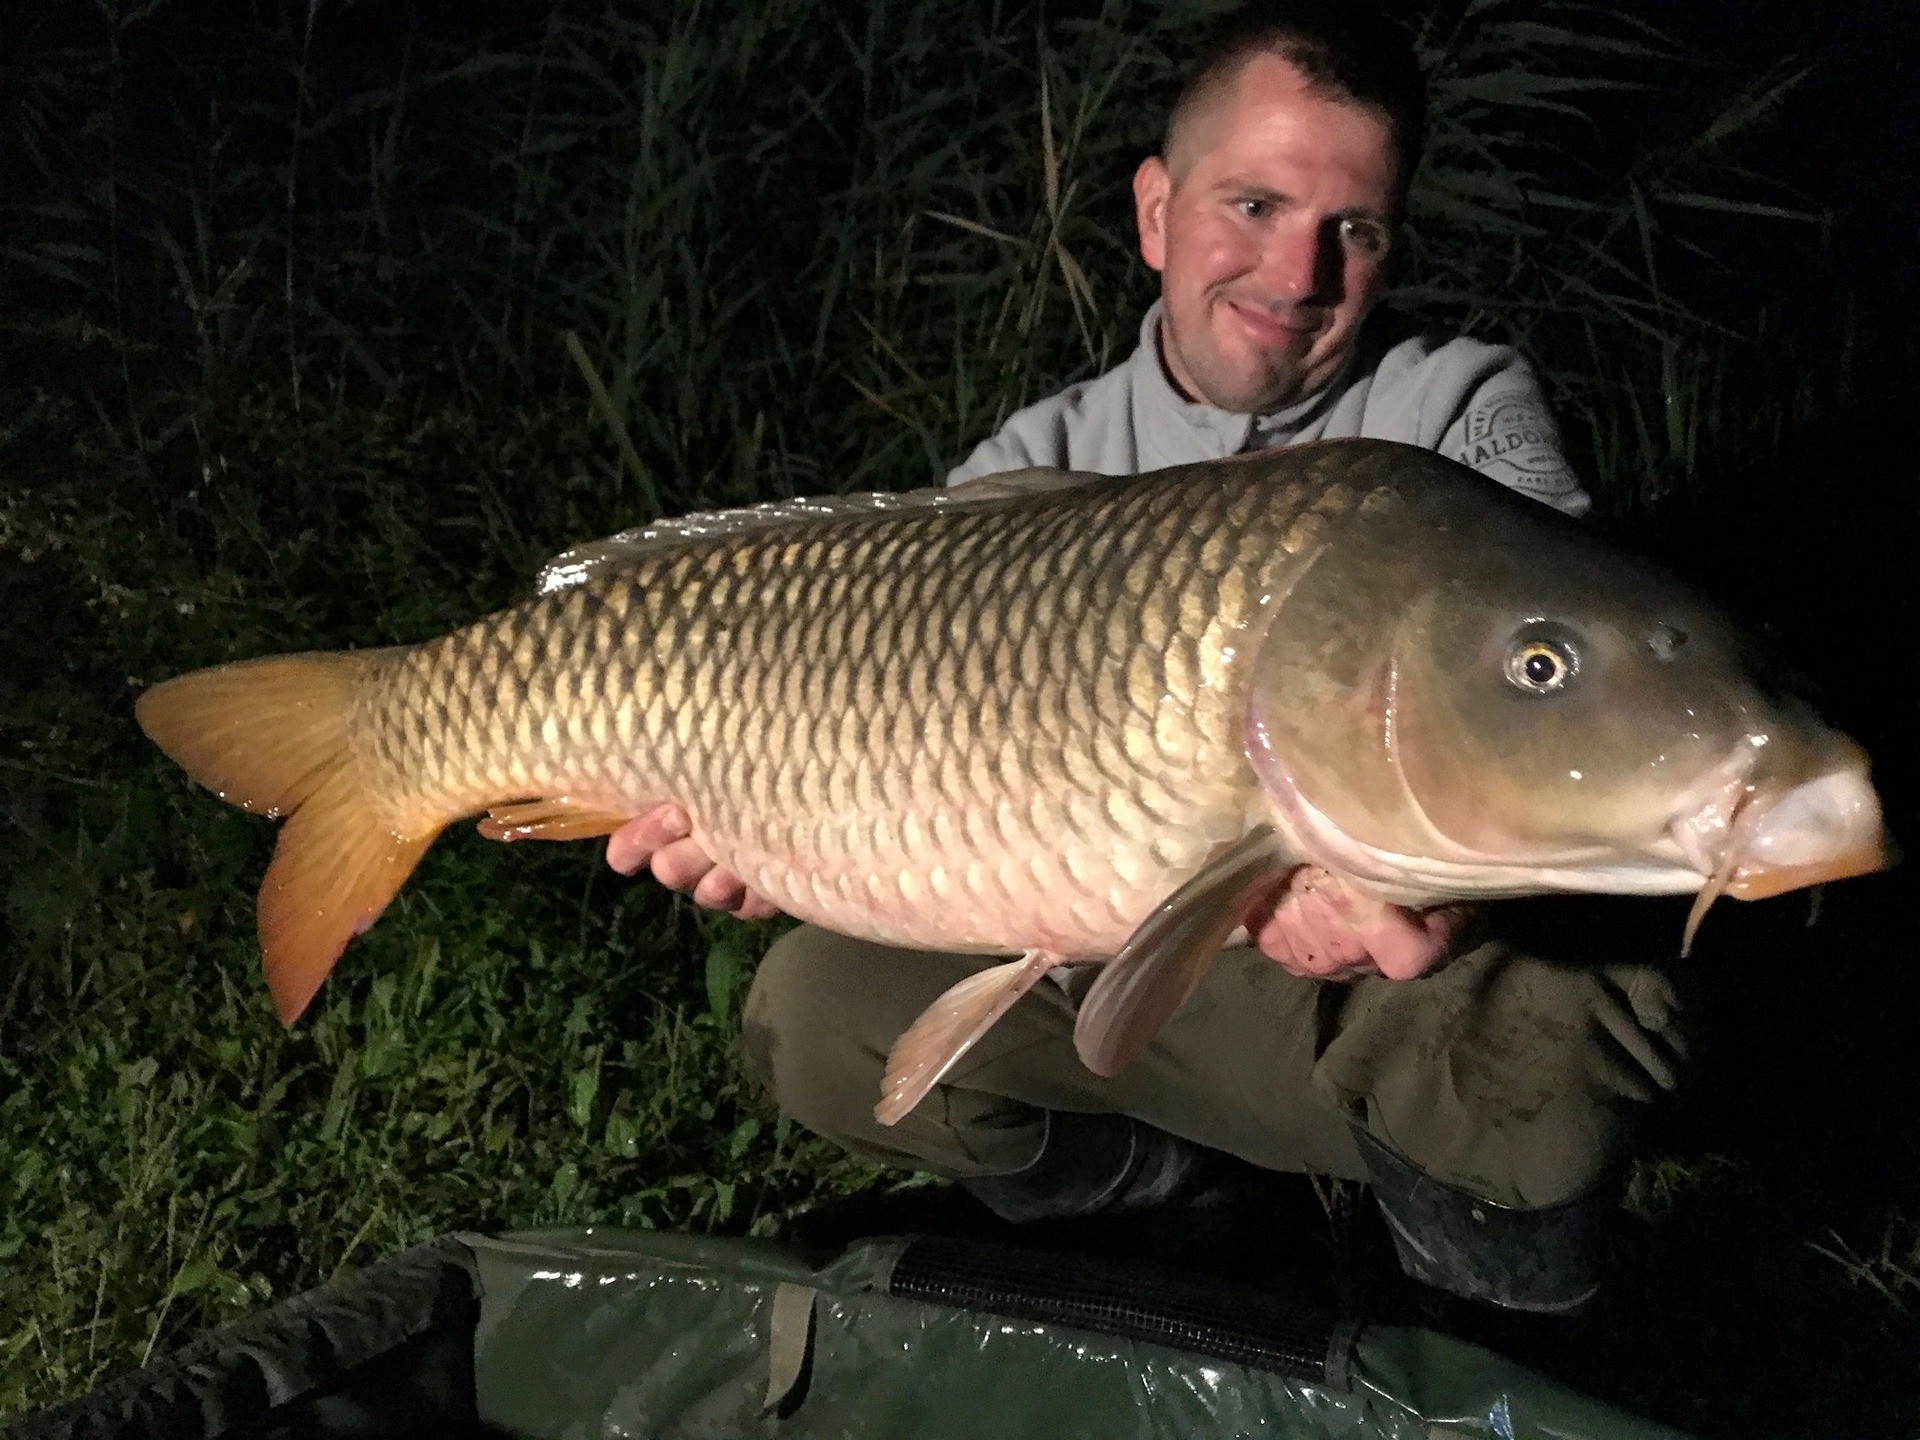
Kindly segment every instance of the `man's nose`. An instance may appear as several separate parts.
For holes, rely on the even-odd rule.
[[[1279,227],[1269,238],[1262,257],[1262,278],[1275,296],[1296,304],[1309,303],[1328,305],[1337,303],[1341,295],[1343,270],[1337,220],[1314,221],[1302,218],[1301,223]]]

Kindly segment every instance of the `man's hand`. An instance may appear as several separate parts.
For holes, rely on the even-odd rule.
[[[1347,981],[1373,975],[1399,980],[1417,978],[1452,956],[1474,911],[1467,905],[1447,905],[1415,912],[1372,898],[1319,867],[1299,866],[1249,910],[1245,922],[1249,936],[1264,953],[1290,973],[1307,978]]]
[[[691,836],[691,821],[680,805],[662,804],[628,822],[608,838],[607,863],[619,873],[633,875],[645,864],[660,882],[674,890],[689,892],[696,903],[750,920],[771,918],[782,912],[747,887],[737,875],[720,867]]]

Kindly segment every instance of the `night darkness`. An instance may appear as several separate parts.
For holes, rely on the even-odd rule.
[[[86,1389],[137,1353],[186,1251],[142,1233],[141,1207],[200,1207],[195,1295],[167,1313],[163,1346],[428,1234],[580,1219],[737,1233],[857,1185],[821,1151],[796,1151],[729,1066],[740,978],[766,937],[699,921],[576,854],[504,861],[447,844],[298,1031],[273,1028],[251,955],[250,898],[267,851],[263,826],[218,814],[142,746],[128,708],[140,684],[229,657],[416,640],[519,597],[545,555],[637,517],[800,493],[922,485],[1019,397],[1036,399],[1092,367],[1058,280],[1024,341],[991,329],[1014,252],[924,217],[941,209],[1027,234],[1039,190],[1023,71],[1043,32],[1067,55],[1095,54],[1096,4],[968,8],[990,38],[941,44],[941,5],[731,0],[689,25],[690,7],[160,1],[147,10],[33,0],[0,19],[0,892],[0,1198],[21,1197],[0,1227],[0,1414]],[[1698,209],[1648,242],[1673,311],[1591,342],[1573,319],[1531,328],[1565,394],[1602,418],[1569,426],[1576,458],[1598,468],[1633,450],[1636,412],[1664,466],[1658,490],[1601,475],[1603,524],[1730,602],[1872,756],[1895,838],[1920,845],[1920,499],[1920,15],[1911,4],[1502,4],[1508,9],[1673,39],[1642,92],[1602,96],[1564,130],[1569,171],[1539,181],[1577,191],[1613,162],[1697,132],[1745,82],[1800,76],[1720,160],[1710,183],[1803,219]],[[1806,895],[1714,909],[1688,974],[1701,1022],[1686,1086],[1642,1141],[1648,1164],[1602,1312],[1577,1328],[1503,1329],[1491,1342],[1605,1400],[1703,1435],[1920,1436],[1920,1131],[1913,1119],[1920,999],[1907,867]],[[1095,275],[1101,333],[1129,337],[1148,284],[1115,183],[1155,121],[1126,113],[1076,157],[1089,190],[1061,232]],[[654,44],[694,56],[657,113],[702,116],[700,131],[646,130],[614,95]],[[660,1013],[697,1037],[688,1095],[647,1112],[618,1093],[647,1089]],[[1677,934],[1684,903],[1604,901],[1592,910],[1597,960],[1626,936]],[[55,1253],[101,1255],[99,1348],[74,1359],[92,1300],[54,1301]],[[139,1116],[163,1154],[145,1191],[113,1170]],[[1666,386],[1704,436],[1684,465],[1655,403]],[[630,55],[567,46],[627,8]],[[580,334],[611,394],[591,402],[562,333]],[[604,960],[649,949],[686,953],[683,977]],[[1495,293],[1440,317],[1522,325]],[[359,1190],[295,1186],[345,1154]],[[1620,395],[1577,370],[1581,353],[1619,360]],[[477,1053],[494,1067],[467,1092],[434,1086]],[[472,1131],[391,1117],[475,1111]],[[917,120],[909,91],[961,77]],[[742,53],[748,11],[783,17]],[[888,279],[912,264],[943,278],[920,289]],[[1537,274],[1496,254],[1475,274]],[[626,416],[628,457],[596,403]]]

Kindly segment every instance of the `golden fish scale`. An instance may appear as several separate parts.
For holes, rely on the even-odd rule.
[[[630,814],[668,797],[686,805],[706,849],[790,913],[879,940],[952,948],[1001,949],[1041,943],[1067,954],[1110,954],[1154,903],[1247,827],[1257,791],[1242,748],[1247,688],[1246,627],[1354,493],[1319,467],[1269,481],[1255,464],[1246,476],[1150,477],[979,510],[937,510],[794,526],[672,546],[623,572],[544,597],[394,657],[358,698],[352,735],[394,820],[458,815],[507,798],[565,795]]]

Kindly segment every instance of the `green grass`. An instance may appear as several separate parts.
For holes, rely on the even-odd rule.
[[[10,626],[0,680],[0,904],[0,1415],[75,1393],[208,1325],[441,1231],[591,1221],[766,1233],[806,1204],[893,1182],[795,1131],[752,1092],[735,1055],[738,1002],[770,930],[708,917],[605,870],[590,847],[496,847],[454,834],[334,975],[308,1019],[283,1033],[264,995],[250,915],[271,829],[195,790],[143,743],[130,719],[140,687],[193,666],[276,651],[416,641],[517,598],[554,550],[668,512],[797,493],[927,484],[1012,409],[1123,355],[1151,286],[1132,252],[1124,179],[1153,138],[1170,67],[1197,23],[1185,5],[1024,6],[749,0],[631,20],[584,7],[487,18],[457,37],[376,24],[367,12],[158,4],[82,14],[49,1],[16,19],[0,257],[0,585]],[[1673,266],[1700,267],[1698,217],[1766,232],[1752,244],[1810,246],[1812,226],[1762,212],[1809,208],[1747,172],[1740,142],[1793,92],[1783,76],[1736,77],[1655,131],[1622,118],[1699,78],[1638,23],[1581,6],[1464,0],[1430,7],[1419,34],[1437,74],[1435,138],[1399,280],[1403,299],[1444,322],[1524,340],[1547,374],[1575,450],[1612,522],[1681,543],[1729,492],[1765,516],[1796,494],[1844,494],[1841,466],[1781,473],[1778,457],[1857,403],[1838,355],[1855,337],[1716,312],[1667,282]],[[1702,1254],[1773,1272],[1839,1348],[1870,1349],[1914,1308],[1912,1228],[1877,1190],[1843,1211],[1798,1207],[1774,1163],[1724,1151],[1725,1098],[1657,1142],[1633,1192],[1644,1284]],[[1751,1432],[1751,1372],[1665,1374],[1625,1333],[1594,1349],[1659,1407],[1718,1433]],[[1695,1288],[1675,1327],[1737,1323]],[[563,338],[571,332],[605,391],[596,402]]]
[[[236,423],[258,442],[228,460],[269,483],[187,485],[173,504],[76,505],[10,519],[12,591],[39,613],[20,654],[42,679],[10,714],[9,960],[0,1006],[0,1413],[79,1389],[221,1317],[318,1283],[342,1268],[460,1224],[496,1228],[590,1217],[624,1224],[748,1230],[813,1197],[872,1183],[873,1173],[796,1132],[755,1094],[733,1058],[738,1002],[768,929],[705,916],[605,870],[589,847],[505,849],[463,835],[442,844],[297,1028],[283,1033],[264,1002],[250,903],[270,845],[270,828],[216,805],[144,751],[128,710],[138,687],[171,670],[231,654],[422,635],[491,604],[519,578],[472,567],[472,552],[511,543],[480,520],[525,454],[456,413],[424,418],[342,406],[307,419],[300,451],[273,448],[291,421],[272,392],[252,398]]]

